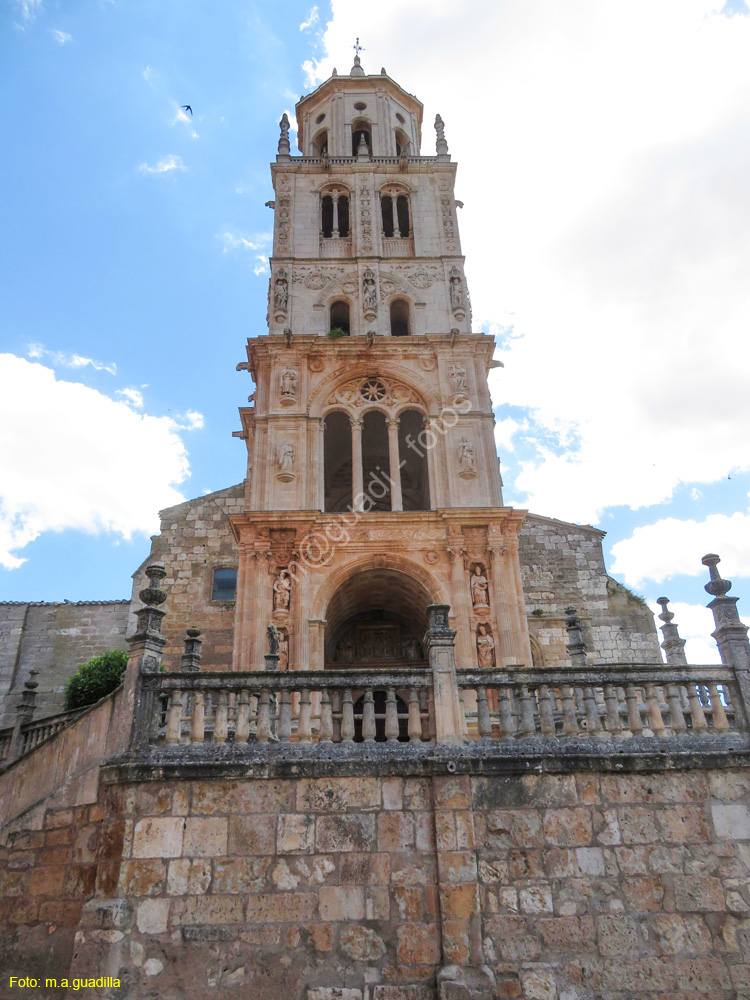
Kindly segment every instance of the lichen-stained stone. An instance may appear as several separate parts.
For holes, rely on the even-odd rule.
[[[169,862],[167,881],[167,894],[171,896],[200,895],[208,891],[212,877],[211,861],[207,859],[199,859],[179,858]]]
[[[184,855],[188,857],[211,857],[226,854],[228,837],[228,820],[224,817],[205,818],[201,817],[188,817],[185,822],[183,849]]]
[[[351,809],[355,810],[378,809],[381,803],[381,783],[378,778],[366,776],[359,777],[325,778],[301,783],[297,793],[297,809],[301,812],[321,812],[338,813]]]
[[[624,881],[623,890],[628,909],[635,912],[657,911],[662,908],[665,892],[663,881],[658,877],[647,877],[645,878],[629,878]]]
[[[541,942],[535,934],[530,934],[526,918],[521,916],[509,915],[496,915],[485,920],[485,932],[491,943],[498,957],[505,962],[532,961],[537,959],[542,951]]]
[[[229,814],[235,816],[243,814],[272,814],[294,811],[295,789],[294,783],[288,781],[272,780],[238,781],[222,780],[205,780],[193,783],[191,794],[191,812],[195,814]]]
[[[167,931],[170,902],[168,899],[146,899],[139,903],[136,909],[136,925],[139,932],[148,935],[160,934]]]
[[[315,838],[315,817],[299,814],[283,814],[278,817],[276,846],[279,854],[312,853],[314,848]]]
[[[311,893],[264,893],[248,896],[246,906],[246,919],[248,923],[265,923],[310,921],[316,916],[318,901],[318,895]]]
[[[373,885],[387,885],[390,880],[390,855],[383,853],[351,853],[341,854],[340,861],[340,884]]]
[[[307,1000],[362,1000],[362,989],[331,987],[316,987],[308,989],[307,994]]]
[[[211,889],[213,894],[218,895],[225,894],[243,894],[260,891],[266,885],[266,876],[270,863],[270,858],[215,858],[213,862],[213,879]]]
[[[411,924],[405,923],[398,926],[396,933],[398,959],[405,965],[428,965],[439,962],[441,955],[440,938],[437,925]]]
[[[341,887],[330,886],[321,888],[319,892],[319,907],[321,920],[333,922],[364,919],[365,913],[364,890],[360,887],[351,886]]]
[[[592,838],[592,818],[589,810],[579,808],[575,809],[554,809],[545,811],[543,823],[545,843],[557,846],[576,846],[590,843]]]
[[[353,959],[360,962],[374,962],[381,958],[386,952],[386,947],[381,937],[372,930],[355,924],[348,927],[341,933],[340,940],[343,951]]]
[[[673,880],[676,909],[681,912],[696,912],[723,911],[725,907],[725,900],[721,882],[718,878],[691,876],[674,876]]]
[[[601,916],[597,918],[597,939],[599,951],[603,955],[622,955],[631,953],[636,954],[641,950],[642,946],[638,931],[638,921],[634,918],[630,918],[619,914],[610,916]]]
[[[714,828],[718,837],[723,839],[738,840],[750,840],[750,808],[742,803],[722,804],[711,803],[711,811]]]
[[[374,846],[376,818],[375,814],[369,813],[361,814],[351,813],[339,816],[321,815],[317,820],[315,839],[315,846],[318,851],[330,853],[366,851]]]
[[[251,814],[230,816],[229,821],[228,852],[232,854],[249,855],[263,855],[275,853],[278,820],[275,815]]]
[[[526,1000],[557,1000],[558,996],[554,972],[541,969],[521,971],[521,982],[523,990],[523,995]]]

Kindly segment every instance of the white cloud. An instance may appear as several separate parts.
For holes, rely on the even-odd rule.
[[[264,255],[257,255],[256,259],[257,263],[253,266],[254,275],[259,276],[270,272],[269,263],[269,258]]]
[[[272,233],[265,233],[255,234],[249,239],[226,231],[220,237],[223,243],[222,253],[239,250],[244,250],[254,252],[254,261],[253,270],[256,275],[269,273],[268,255],[258,252],[269,245],[272,239]]]
[[[19,11],[25,23],[30,23],[43,11],[43,0],[15,0],[15,6]],[[25,25],[20,25],[16,23],[16,27],[24,29]]]
[[[142,75],[145,81],[149,83],[153,73],[153,71],[149,64],[142,72]]]
[[[310,11],[307,17],[299,26],[300,31],[306,31],[319,22],[319,11],[317,6],[313,6]]]
[[[716,629],[712,613],[706,606],[674,602],[668,606],[674,617],[673,624],[677,626],[680,637],[686,641],[685,652],[688,662],[694,664],[713,664],[720,663],[720,657],[716,643],[710,634]],[[661,613],[661,607],[653,602],[648,605],[656,616]],[[750,617],[741,617],[744,623],[750,625]],[[663,624],[657,617],[657,627]]]
[[[73,40],[71,35],[60,30],[55,30],[50,31],[56,42],[62,46]]]
[[[631,536],[616,543],[612,548],[612,571],[623,575],[631,587],[640,587],[648,580],[661,581],[677,574],[708,577],[708,571],[701,563],[701,558],[710,551],[718,553],[722,560],[719,569],[725,577],[750,576],[750,511],[746,513],[722,514],[710,514],[702,521],[670,517],[661,519],[652,524],[635,528]]]
[[[178,107],[171,123],[171,127],[177,124],[183,124],[187,127],[191,137],[195,139],[199,138],[199,134],[195,130],[192,119],[182,108]]]
[[[529,426],[528,420],[524,420],[518,421],[511,417],[496,421],[494,431],[496,444],[501,451],[508,451],[512,452],[515,450],[514,437],[521,431],[527,430]]]
[[[156,510],[185,500],[176,487],[189,475],[188,457],[179,432],[201,426],[201,416],[190,411],[182,424],[170,418],[138,413],[125,402],[116,400],[80,383],[58,380],[51,369],[7,353],[0,355],[0,498],[0,565],[12,570],[24,561],[19,551],[44,532],[71,529],[96,533],[106,531],[127,539],[135,532],[150,533],[158,529]],[[136,477],[122,472],[129,458],[139,468]]]
[[[163,174],[174,170],[185,171],[188,169],[184,164],[180,156],[171,154],[161,159],[155,166],[150,166],[145,162],[139,165],[138,169],[143,173],[152,174]]]
[[[595,521],[607,506],[645,507],[670,499],[677,485],[719,482],[733,469],[750,469],[750,412],[745,402],[750,370],[747,330],[750,326],[750,187],[746,184],[750,168],[750,16],[718,17],[714,0],[633,0],[626,4],[588,0],[562,5],[553,0],[488,4],[482,0],[426,5],[423,0],[383,0],[374,8],[363,0],[332,0],[333,16],[322,37],[328,55],[305,64],[308,87],[351,66],[351,42],[367,19],[366,72],[378,72],[384,58],[390,76],[425,101],[423,153],[434,153],[433,116],[441,112],[452,154],[458,159],[457,197],[466,202],[459,220],[474,310],[474,326],[514,327],[515,336],[500,354],[506,365],[489,376],[496,402],[524,408],[540,445],[529,453],[515,486],[533,511],[578,521]],[[472,68],[461,87],[445,66]]]
[[[27,349],[27,354],[30,358],[37,359],[46,358],[50,360],[53,365],[60,367],[66,367],[74,369],[81,369],[87,367],[105,371],[113,375],[117,375],[117,368],[115,363],[106,363],[74,353],[49,350],[39,343],[30,343]]]
[[[142,409],[144,405],[144,400],[142,392],[140,390],[133,388],[124,388],[126,389],[116,390],[116,394],[123,396],[129,404],[137,409]]]

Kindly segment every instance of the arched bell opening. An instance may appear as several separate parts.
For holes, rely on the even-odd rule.
[[[428,446],[432,440],[427,434],[420,437],[424,424],[424,417],[418,410],[407,410],[399,416],[399,453],[403,510],[430,510],[430,496],[428,466]]]
[[[363,508],[365,512],[380,511],[388,511],[392,510],[391,497],[391,480],[389,474],[389,450],[388,435],[385,415],[379,411],[369,411],[364,415],[362,429],[362,452],[363,490],[365,497]]]
[[[352,509],[352,449],[351,424],[349,416],[339,410],[326,415],[324,426],[324,508],[326,512],[342,512]]]
[[[315,136],[312,141],[311,148],[311,154],[313,157],[326,156],[328,155],[328,131],[325,129],[321,129]]]
[[[409,139],[406,133],[401,129],[397,128],[395,131],[395,135],[396,155],[400,156],[402,153],[406,155],[408,153]]]
[[[343,300],[335,300],[330,307],[330,331],[342,330],[345,336],[350,336],[350,310],[349,303]]]
[[[340,669],[359,668],[427,667],[423,638],[428,626],[426,610],[432,599],[421,583],[399,571],[384,569],[372,569],[356,573],[340,585],[329,602],[326,613],[325,663],[327,667]]]
[[[363,141],[366,146],[368,154],[372,154],[372,142],[370,124],[365,120],[358,120],[353,123],[352,128],[352,156],[356,157],[360,150],[360,146]]]
[[[410,335],[410,328],[409,305],[408,301],[402,298],[396,298],[390,304],[390,324],[392,336],[406,336]]]

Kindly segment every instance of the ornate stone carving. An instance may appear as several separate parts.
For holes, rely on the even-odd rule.
[[[295,282],[303,281],[304,286],[311,290],[321,290],[333,280],[345,273],[345,268],[333,266],[301,265],[295,267],[293,273],[292,280]]]
[[[408,402],[420,403],[421,399],[415,392],[405,385],[390,379],[373,376],[363,378],[359,378],[346,383],[333,391],[327,401],[329,405],[340,403],[355,407],[361,407],[369,403],[376,402],[381,403],[387,407]]]
[[[438,553],[433,550],[429,550],[424,555],[424,559],[427,563],[431,565],[435,565],[439,561],[439,557]]]
[[[310,371],[315,372],[320,372],[324,370],[325,364],[324,360],[319,357],[311,357],[308,361],[308,367]]]
[[[476,563],[470,581],[472,603],[474,610],[483,612],[489,608],[488,581],[485,575],[485,567],[480,563]]]
[[[476,643],[478,663],[480,669],[492,669],[495,665],[495,644],[489,626],[484,624],[480,624],[477,629]]]
[[[374,273],[371,268],[367,268],[364,273],[362,283],[362,301],[365,320],[372,321],[376,318],[377,310],[377,292]]]
[[[461,364],[453,364],[449,370],[449,374],[453,382],[453,398],[454,402],[459,402],[467,398],[467,371],[465,366]]]
[[[475,478],[477,474],[476,467],[475,451],[474,446],[470,443],[466,437],[463,436],[457,447],[457,458],[458,472],[459,476],[466,479]]]
[[[455,252],[457,249],[456,235],[453,214],[453,201],[450,192],[448,179],[442,179],[439,183],[439,188],[441,192],[441,211],[443,222],[444,237],[446,242],[446,249],[450,252]]]
[[[428,273],[424,270],[419,270],[408,275],[408,279],[412,285],[421,289],[425,289],[431,286],[435,280],[433,276]]]
[[[281,396],[280,401],[282,406],[290,406],[295,404],[297,400],[297,386],[299,378],[299,374],[295,368],[288,367],[283,369],[280,376],[281,390]]]
[[[288,307],[288,281],[286,269],[282,268],[278,272],[274,284],[274,307],[277,321],[281,321],[286,315]]]
[[[371,195],[368,184],[368,179],[364,178],[359,198],[360,204],[361,253],[367,254],[373,252],[372,225]]]
[[[273,611],[289,611],[291,591],[291,577],[287,569],[281,569],[278,573],[273,584]]]
[[[450,295],[451,309],[458,319],[463,319],[465,316],[465,303],[462,278],[457,267],[453,266],[449,274]]]
[[[283,441],[279,447],[277,458],[277,471],[276,475],[277,479],[283,482],[288,482],[294,479],[295,475],[293,469],[295,458],[295,447],[288,441]]]
[[[436,361],[434,357],[422,355],[419,360],[419,365],[423,370],[428,371],[434,371],[436,367]]]
[[[453,544],[463,548],[467,553],[470,559],[476,562],[483,562],[487,550],[488,540],[488,532],[487,527],[479,525],[469,525],[462,527],[460,538],[456,538]]]

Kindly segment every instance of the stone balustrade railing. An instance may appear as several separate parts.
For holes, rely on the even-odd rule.
[[[405,162],[410,165],[417,165],[425,163],[432,164],[441,161],[439,156],[367,156],[367,163],[394,165],[400,165]],[[357,164],[359,158],[355,156],[329,156],[324,159],[320,157],[296,156],[290,156],[286,161],[294,164],[315,165],[327,164],[333,166]]]
[[[215,743],[347,743],[371,741],[411,742],[429,740],[433,735],[430,674],[426,671],[399,669],[373,672],[341,671],[214,673],[167,673],[144,677],[145,687],[151,689],[152,722],[148,742],[168,745]]]
[[[562,739],[572,737],[625,738],[639,736],[660,738],[748,731],[733,670],[725,666],[681,666],[598,664],[584,669],[541,670],[511,669],[486,671],[457,670],[457,681],[462,693],[469,739],[510,740],[542,736]]]
[[[23,724],[20,728],[20,737],[14,759],[28,754],[80,716],[86,709],[78,709],[73,711],[61,713],[31,722]],[[14,726],[0,731],[0,764],[7,762],[10,757],[14,731]]]

